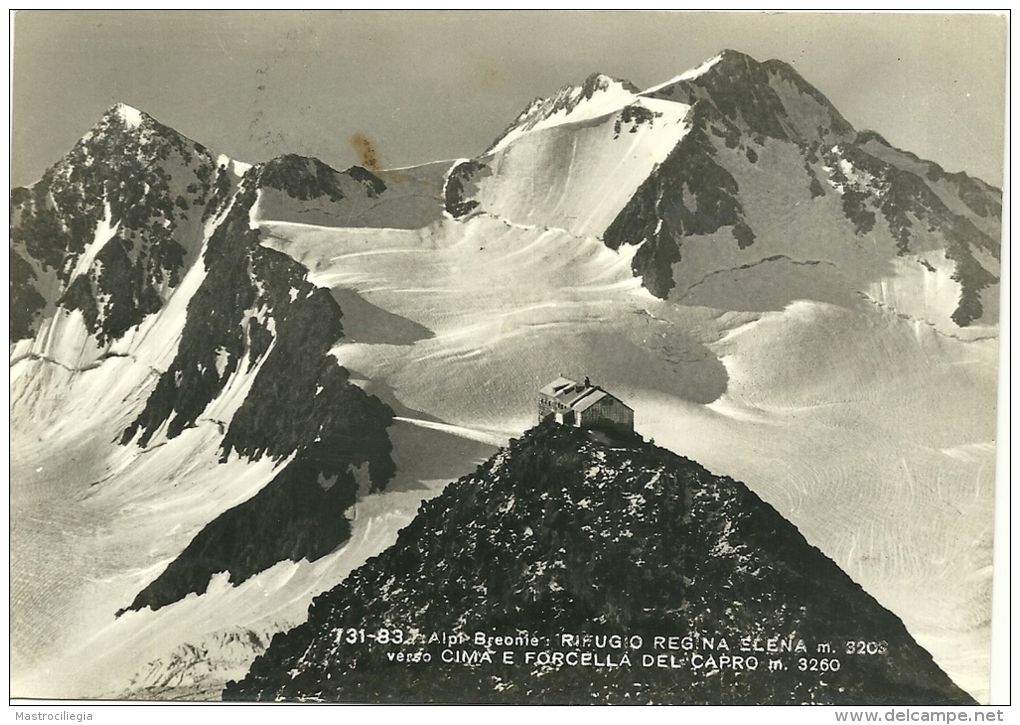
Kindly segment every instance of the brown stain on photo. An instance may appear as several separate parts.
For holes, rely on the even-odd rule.
[[[358,157],[358,164],[367,170],[376,174],[388,182],[399,182],[408,180],[408,175],[400,171],[385,170],[382,165],[381,156],[373,143],[366,135],[359,132],[354,134],[349,140]]]
[[[376,149],[368,137],[361,133],[356,133],[350,138],[350,143],[358,157],[360,165],[369,171],[378,171],[382,170],[381,159]]]

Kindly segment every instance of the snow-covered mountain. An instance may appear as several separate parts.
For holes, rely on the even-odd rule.
[[[207,589],[216,575],[227,571],[234,586],[284,561],[320,560],[352,537],[347,512],[362,492],[383,490],[395,473],[387,428],[393,423],[393,409],[358,386],[329,352],[343,336],[342,311],[329,291],[308,283],[305,269],[284,255],[260,245],[257,218],[262,203],[283,218],[302,218],[309,212],[354,214],[385,197],[388,184],[359,167],[340,174],[317,160],[288,156],[251,167],[218,157],[140,112],[117,105],[36,186],[13,192],[12,258],[20,261],[11,278],[13,304],[11,359],[15,462],[29,474],[14,481],[15,512],[34,511],[53,494],[88,526],[140,527],[149,534],[126,572],[112,558],[95,552],[118,538],[75,542],[80,531],[27,525],[14,551],[15,656],[35,659],[45,654],[54,639],[36,619],[64,608],[119,606],[114,609],[160,608]],[[81,586],[70,586],[40,613],[19,603],[50,595],[51,582],[37,579],[38,558],[54,550],[96,557],[96,570],[71,568],[76,581],[87,575],[127,575],[128,581],[95,593],[104,603],[80,604]],[[52,481],[79,453],[87,458],[70,476],[85,477],[90,485],[65,491],[58,483],[36,488],[34,480]],[[200,483],[205,475],[226,478],[217,486]],[[176,451],[158,462],[163,449]]]
[[[600,74],[533,104],[479,157],[396,170],[332,169],[315,159],[289,155],[251,166],[217,155],[134,109],[118,105],[34,186],[11,192],[12,691],[27,695],[215,696],[264,649],[270,635],[303,622],[311,599],[392,543],[419,505],[533,423],[535,391],[558,375],[591,376],[634,406],[639,432],[713,470],[743,480],[903,622],[955,681],[980,699],[987,695],[1000,191],[891,146],[874,132],[858,132],[790,66],[729,51],[647,91]]]
[[[817,269],[803,274],[804,265],[828,265],[836,287],[949,331],[980,321],[996,321],[1001,192],[964,174],[948,175],[938,166],[891,147],[877,133],[857,133],[822,94],[781,61],[760,62],[729,49],[693,70],[643,92],[626,83],[593,74],[584,84],[531,104],[487,154],[454,168],[453,214],[486,213],[523,223],[565,229],[573,234],[599,236],[609,247],[637,246],[632,269],[655,296],[698,304],[722,286],[745,289],[746,298],[726,304],[768,309],[817,293]],[[763,296],[746,289],[745,277],[782,276]]]
[[[207,149],[188,140],[135,109],[120,104],[109,111],[87,135],[32,188],[17,188],[11,194],[11,342],[35,339],[35,345],[21,347],[19,352],[51,358],[71,367],[91,364],[150,315],[161,310],[198,258],[206,230],[227,203],[238,182],[241,168],[224,158],[216,159]]]

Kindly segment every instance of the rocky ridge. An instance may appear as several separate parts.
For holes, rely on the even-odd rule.
[[[478,702],[942,704],[970,702],[908,634],[901,621],[877,603],[775,511],[736,480],[714,476],[695,463],[637,439],[608,439],[546,421],[421,507],[415,520],[399,534],[397,543],[312,604],[307,622],[276,638],[242,681],[228,685],[224,698],[383,702],[453,702],[466,697]]]

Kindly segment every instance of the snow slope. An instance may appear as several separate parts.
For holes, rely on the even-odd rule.
[[[601,235],[653,169],[659,165],[690,129],[687,119],[691,106],[674,101],[643,97],[632,85],[596,73],[579,86],[565,88],[548,99],[539,99],[529,106],[487,153],[469,163],[469,194],[477,210],[521,224],[563,229],[577,236]]]
[[[155,380],[155,372],[129,358],[111,358],[92,370],[72,372],[43,360],[25,359],[12,368],[12,579],[12,693],[20,697],[137,697],[215,699],[229,677],[239,677],[273,634],[301,622],[311,598],[339,582],[346,573],[390,544],[399,528],[411,520],[420,502],[491,454],[493,445],[474,441],[481,435],[423,428],[408,420],[390,429],[399,474],[386,493],[368,496],[356,505],[352,538],[336,552],[315,562],[283,562],[235,587],[217,576],[206,593],[160,609],[115,615],[184,548],[200,529],[223,511],[252,497],[286,464],[264,459],[255,463],[236,457],[220,462],[221,426],[209,418],[171,440],[158,440],[145,449],[115,443]]]
[[[159,290],[164,299],[156,314],[144,315],[117,337],[100,343],[81,309],[48,308],[36,334],[11,345],[12,578],[12,692],[18,696],[79,698],[101,696],[216,697],[228,675],[238,676],[272,634],[299,621],[313,596],[337,583],[345,573],[385,547],[421,500],[489,455],[493,447],[460,429],[431,430],[406,421],[391,438],[399,471],[386,498],[368,498],[355,506],[353,538],[340,550],[315,562],[285,562],[234,587],[216,576],[207,592],[161,609],[115,615],[160,574],[211,521],[259,493],[289,462],[290,458],[248,460],[235,453],[224,460],[224,436],[276,346],[277,319],[285,308],[241,309],[242,326],[250,331],[253,319],[266,326],[258,354],[247,344],[235,362],[222,346],[212,358],[220,384],[178,436],[168,431],[169,416],[151,431],[144,446],[122,440],[173,364],[180,376],[183,332],[196,315],[196,297],[227,296],[212,303],[218,315],[228,314],[240,289],[211,289],[207,283],[214,265],[231,264],[228,256],[245,243],[229,236],[246,230],[253,213],[242,207],[229,219],[237,194],[202,218],[184,219],[177,229],[187,247],[179,279]],[[68,284],[101,265],[101,255],[117,234],[108,202],[90,243],[68,258]],[[429,333],[391,315],[391,329],[373,329],[373,343],[402,345]],[[288,270],[271,262],[251,282],[261,294]],[[152,120],[141,116],[144,134],[137,161],[161,179],[162,169],[142,152]],[[384,312],[350,304],[352,319],[362,316],[367,331]],[[97,132],[88,137],[134,149],[138,139]],[[288,173],[303,161],[278,161],[284,183],[304,183],[302,175]],[[407,177],[439,190],[442,168]],[[385,201],[406,210],[415,189]],[[188,343],[201,347],[212,332],[207,328]],[[165,129],[160,137],[177,146],[186,143]],[[103,179],[71,187],[85,195]],[[217,161],[223,168],[246,169],[221,156]],[[433,196],[431,215],[439,217],[442,203]],[[76,183],[78,172],[70,160],[66,176]],[[421,451],[443,454],[439,461],[424,457]],[[164,213],[140,207],[136,215]],[[326,185],[338,173],[325,169]],[[76,207],[60,210],[73,220]],[[128,130],[139,129],[129,113]],[[104,123],[123,114],[116,108]]]
[[[567,86],[549,98],[535,100],[525,109],[490,149],[492,153],[497,152],[529,133],[563,124],[576,123],[598,118],[618,110],[637,98],[637,89],[630,84],[599,73],[594,73],[581,86]]]
[[[306,264],[318,284],[355,291],[374,305],[428,327],[435,335],[409,347],[348,345],[334,351],[343,364],[390,385],[403,403],[458,425],[516,434],[535,423],[535,390],[558,375],[589,375],[635,407],[637,431],[713,470],[746,482],[886,606],[895,611],[952,677],[981,700],[987,697],[997,342],[994,327],[972,328],[969,340],[951,336],[926,323],[910,320],[816,279],[817,301],[778,299],[774,309],[740,305],[743,296],[705,295],[688,305],[655,299],[628,274],[629,254],[608,251],[595,238],[517,226],[481,215],[459,224],[451,221],[421,231],[313,228],[265,221],[266,243]],[[762,289],[783,287],[789,272],[775,262],[758,265]],[[737,309],[722,308],[724,297]]]

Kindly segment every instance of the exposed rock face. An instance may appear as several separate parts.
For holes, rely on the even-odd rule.
[[[900,620],[869,596],[782,517],[739,482],[714,476],[697,464],[639,440],[597,442],[582,431],[546,421],[429,502],[391,548],[314,602],[307,623],[276,637],[242,682],[228,684],[226,699],[293,699],[355,701],[450,701],[537,702],[940,704],[972,702],[910,637]],[[476,634],[537,638],[530,643],[504,645],[475,641]],[[675,647],[654,638],[674,635],[696,643]],[[769,639],[785,641],[783,652],[763,653]],[[769,657],[784,664],[769,670]],[[820,643],[832,649],[820,656]]]
[[[778,60],[771,60],[761,63],[738,51],[726,50],[705,71],[690,78],[682,78],[647,93],[649,97],[682,102],[692,106],[703,100],[715,110],[711,116],[719,120],[730,143],[739,142],[738,137],[745,133],[794,142],[835,142],[852,139],[855,133],[853,128],[820,92],[808,83],[788,65]]]
[[[253,498],[211,521],[164,573],[137,596],[128,609],[165,606],[192,592],[203,593],[215,572],[227,571],[235,584],[283,560],[318,559],[349,538],[350,527],[343,512],[355,502],[359,485],[352,471],[366,465],[371,489],[381,490],[394,473],[386,427],[393,421],[391,409],[350,382],[348,373],[328,352],[342,336],[341,309],[329,292],[308,282],[302,267],[282,253],[260,246],[258,230],[249,223],[257,192],[266,178],[298,197],[342,196],[330,182],[337,173],[312,161],[299,161],[292,157],[249,170],[229,214],[210,239],[206,256],[206,277],[192,301],[176,358],[162,376],[138,419],[125,431],[122,442],[144,445],[163,427],[170,438],[192,424],[219,398],[236,395],[237,379],[245,379],[247,390],[228,422],[222,444],[224,460],[234,452],[254,460],[266,455],[278,461],[293,456],[277,477]],[[300,175],[309,166],[316,174],[309,179]]]
[[[250,499],[220,515],[206,526],[160,576],[137,595],[127,610],[157,609],[177,601],[191,593],[204,594],[214,574],[227,571],[231,583],[235,585],[281,561],[316,560],[328,554],[350,537],[350,525],[344,513],[356,502],[358,483],[344,457],[336,455],[326,446],[319,444],[301,452],[297,459],[285,467],[274,480]]]
[[[479,206],[479,202],[469,197],[474,188],[472,183],[477,175],[486,176],[491,174],[487,166],[476,161],[466,161],[456,165],[451,169],[444,187],[445,209],[450,215],[456,218],[464,217]]]
[[[728,171],[714,160],[715,151],[702,126],[683,138],[657,170],[643,183],[629,203],[606,230],[604,236],[607,245],[615,249],[636,239],[643,240],[633,263],[635,272],[652,294],[665,299],[674,286],[672,266],[681,260],[681,239],[687,236],[712,234],[723,227],[731,227],[733,239],[741,249],[754,243],[755,235],[744,219],[737,182]],[[691,110],[696,116],[700,116],[700,108]]]
[[[374,227],[415,229],[440,220],[444,206],[443,181],[450,164],[441,162],[397,171],[370,171],[356,165],[340,173],[317,159],[286,154],[265,164],[260,179],[259,216],[275,220],[326,226]]]
[[[133,108],[115,106],[74,148],[33,186],[11,191],[11,342],[32,336],[55,306],[81,312],[89,332],[102,344],[114,340],[161,308],[196,258],[201,245],[203,224],[224,206],[238,178],[205,148]]]
[[[579,86],[567,86],[548,99],[538,98],[531,102],[494,142],[489,150],[496,148],[509,139],[532,130],[541,124],[558,115],[569,118],[575,110],[589,104],[596,98],[603,99],[607,94],[616,95],[634,95],[640,90],[628,81],[616,79],[601,73],[593,73]]]
[[[250,218],[262,167],[251,169],[226,218],[211,236],[204,259],[206,276],[191,302],[176,358],[162,376],[140,416],[123,435],[125,444],[137,435],[139,444],[145,445],[164,424],[170,438],[194,423],[223,392],[236,373],[251,377],[249,391],[240,400],[223,441],[224,457],[234,451],[255,459],[267,454],[278,460],[311,443],[305,436],[312,430],[319,442],[360,441],[375,430],[362,424],[389,420],[380,403],[378,411],[353,414],[354,422],[344,417],[365,396],[347,382],[348,374],[327,353],[342,336],[341,310],[329,292],[306,281],[304,269],[287,256],[259,245],[260,231],[251,227]],[[388,477],[386,463],[374,461],[374,480],[382,486]]]

